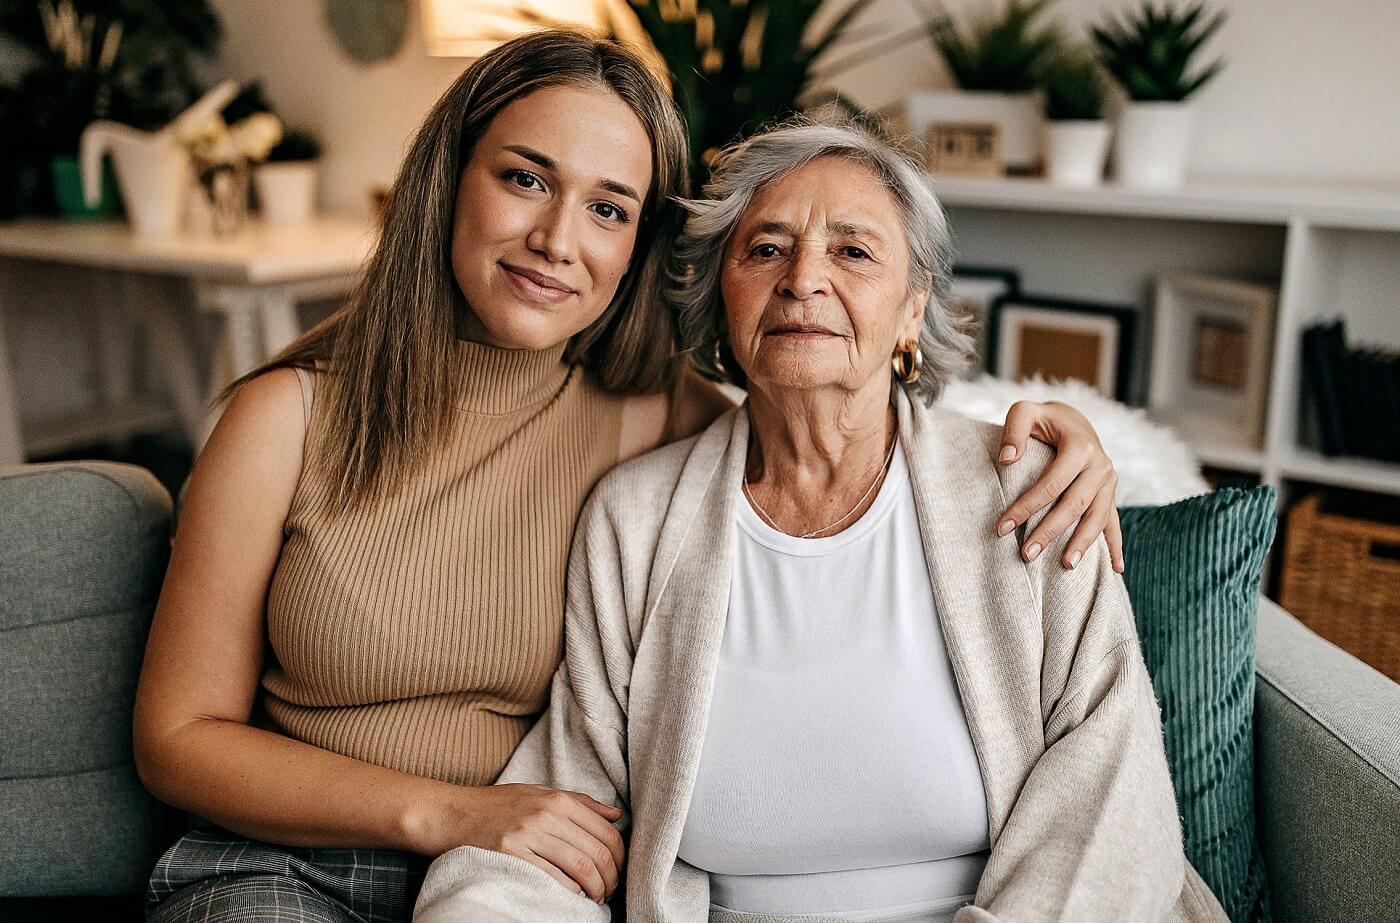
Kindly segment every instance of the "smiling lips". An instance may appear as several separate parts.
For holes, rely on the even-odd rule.
[[[557,304],[578,293],[557,278],[503,262],[499,263],[506,275],[520,294],[529,300],[542,303]]]

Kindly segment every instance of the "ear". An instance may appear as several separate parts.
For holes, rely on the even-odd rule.
[[[912,289],[907,296],[905,305],[906,319],[901,328],[900,342],[910,339],[918,340],[923,328],[925,312],[931,290],[929,284]]]

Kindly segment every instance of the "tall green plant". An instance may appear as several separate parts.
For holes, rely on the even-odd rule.
[[[835,94],[820,92],[817,84],[855,61],[851,58],[820,68],[819,60],[855,36],[852,24],[873,0],[847,0],[823,28],[812,31],[812,21],[824,0],[752,0],[740,4],[729,0],[701,0],[689,4],[666,0],[632,0],[631,10],[671,73],[674,97],[686,116],[694,159],[694,178],[703,178],[705,157],[761,124],[789,115],[801,107],[835,99]],[[612,23],[614,34],[626,34],[620,23]]]
[[[1055,25],[1038,26],[1038,20],[1054,0],[1008,0],[1003,15],[964,24],[945,13],[927,23],[928,33],[961,89],[1009,92],[1025,92],[1038,87],[1044,68],[1062,45],[1062,34]]]
[[[95,31],[101,35],[112,22],[122,23],[120,56],[113,74],[113,104],[122,120],[143,128],[153,128],[163,124],[197,98],[202,86],[199,74],[201,60],[216,51],[223,29],[208,0],[70,0],[80,18],[92,17]],[[0,32],[32,51],[42,69],[49,54],[39,0],[0,0]]]
[[[1168,2],[1159,8],[1149,0],[1134,14],[1125,14],[1121,21],[1110,17],[1103,26],[1093,27],[1093,34],[1103,64],[1133,100],[1141,101],[1182,101],[1195,93],[1223,69],[1225,62],[1219,58],[1199,72],[1188,74],[1195,56],[1226,19],[1224,10],[1207,17],[1204,3],[1197,3],[1182,9]]]

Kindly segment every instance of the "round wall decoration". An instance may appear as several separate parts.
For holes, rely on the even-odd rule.
[[[365,65],[392,57],[402,45],[407,31],[408,13],[408,0],[326,0],[325,12],[327,23],[338,44],[353,59]]]

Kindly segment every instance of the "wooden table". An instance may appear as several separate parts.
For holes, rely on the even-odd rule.
[[[0,465],[20,462],[27,455],[146,428],[173,411],[133,399],[129,387],[132,354],[130,338],[115,334],[137,322],[150,332],[150,346],[175,407],[173,414],[197,450],[212,425],[205,408],[223,386],[278,351],[297,335],[296,302],[345,294],[353,286],[374,242],[374,227],[369,221],[323,216],[300,226],[269,226],[256,222],[229,237],[186,235],[169,238],[137,237],[125,223],[33,220],[0,223],[0,272],[20,261],[116,272],[123,290],[117,294],[123,309],[100,306],[97,336],[103,407],[78,419],[22,422],[4,331],[5,305],[0,303]],[[202,382],[195,353],[178,314],[190,308],[189,300],[171,297],[169,279],[189,280],[196,309],[217,314],[223,324],[223,357]]]

